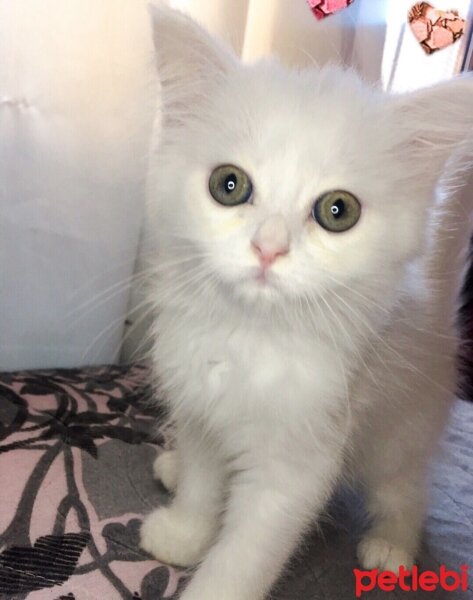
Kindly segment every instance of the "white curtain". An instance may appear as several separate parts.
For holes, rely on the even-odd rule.
[[[118,357],[129,296],[129,280],[134,268],[144,201],[145,168],[150,123],[154,109],[153,54],[146,0],[0,0],[0,370],[40,367],[68,367],[89,363],[112,362]]]

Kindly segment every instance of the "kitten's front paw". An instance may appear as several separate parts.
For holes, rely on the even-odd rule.
[[[164,486],[168,491],[173,492],[176,490],[178,481],[178,455],[176,450],[162,452],[155,460],[153,464],[153,469],[154,477],[162,482]]]
[[[358,558],[361,564],[365,569],[370,570],[377,568],[383,571],[391,571],[397,574],[401,565],[410,570],[415,562],[414,558],[408,551],[381,538],[373,537],[366,537],[360,543],[357,550]]]
[[[184,567],[193,566],[200,561],[212,542],[215,530],[213,524],[208,520],[193,514],[188,514],[171,507],[163,507],[156,510],[145,518],[141,528],[141,547],[163,563]]]

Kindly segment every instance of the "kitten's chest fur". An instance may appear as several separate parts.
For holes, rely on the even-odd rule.
[[[319,418],[334,406],[334,399],[345,400],[348,385],[349,349],[340,342],[337,347],[309,333],[279,326],[260,326],[243,321],[224,321],[206,322],[189,316],[174,319],[163,313],[160,318],[161,343],[157,344],[155,357],[159,369],[164,376],[164,383],[172,410],[193,419],[205,420],[206,424],[222,433],[251,423],[264,424],[271,430],[291,421],[294,426]]]

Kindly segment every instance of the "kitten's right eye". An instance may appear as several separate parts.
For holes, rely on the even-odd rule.
[[[339,233],[347,231],[356,225],[360,218],[361,212],[361,205],[357,198],[349,192],[341,190],[328,191],[320,197],[315,203],[312,210],[312,215],[315,221],[322,227],[328,231],[335,233]]]
[[[213,198],[220,204],[231,207],[246,203],[250,201],[253,191],[253,187],[250,177],[241,169],[233,165],[223,165],[214,169],[209,180],[209,190]]]

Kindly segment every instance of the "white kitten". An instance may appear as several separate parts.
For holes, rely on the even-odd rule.
[[[177,453],[160,456],[155,471],[176,494],[171,506],[156,509],[142,527],[142,546],[164,562],[180,565],[202,563],[182,596],[183,600],[263,600],[300,538],[323,508],[340,477],[355,474],[365,490],[373,524],[359,546],[359,559],[366,568],[394,569],[412,565],[419,543],[423,514],[426,468],[444,425],[454,390],[456,342],[453,319],[461,268],[458,259],[470,233],[466,210],[453,195],[442,213],[433,201],[438,176],[455,148],[465,157],[467,131],[472,125],[473,83],[465,78],[405,97],[390,97],[363,84],[353,73],[336,68],[292,72],[271,61],[245,66],[186,16],[160,7],[153,11],[158,62],[163,84],[164,114],[160,143],[152,158],[151,201],[157,210],[154,228],[159,246],[157,279],[153,299],[157,309],[154,357],[156,372],[177,427]]]

